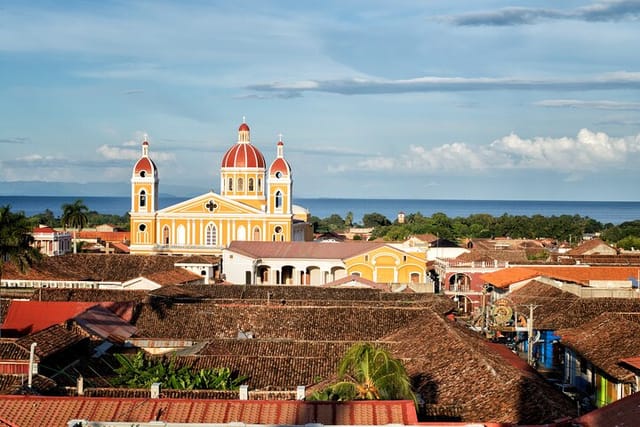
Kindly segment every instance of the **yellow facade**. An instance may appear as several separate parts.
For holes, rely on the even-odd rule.
[[[148,142],[144,140],[142,155],[134,167],[131,182],[132,187],[131,224],[131,240],[130,249],[132,254],[206,254],[217,255],[234,240],[259,241],[290,241],[309,234],[300,231],[306,229],[310,225],[294,221],[292,198],[292,180],[290,168],[283,156],[282,141],[278,141],[277,156],[270,168],[275,172],[267,174],[264,158],[258,149],[250,144],[249,127],[244,122],[239,129],[238,142],[228,150],[222,160],[221,173],[221,195],[212,191],[166,208],[158,209],[157,203],[158,189],[158,170],[149,155]]]
[[[391,246],[385,245],[368,252],[345,260],[345,263],[348,275],[355,274],[363,278],[379,283],[421,283],[425,282],[425,272],[426,256],[422,253],[407,253],[395,248]]]

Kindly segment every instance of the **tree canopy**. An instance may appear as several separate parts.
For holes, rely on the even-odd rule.
[[[338,366],[338,382],[312,395],[311,400],[399,400],[404,399],[415,400],[415,396],[412,390],[410,377],[401,362],[390,354],[386,349],[374,344],[365,342],[356,344],[348,349]]]

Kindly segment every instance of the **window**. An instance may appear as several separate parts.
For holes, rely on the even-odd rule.
[[[146,176],[146,172],[145,170],[141,170],[139,174],[140,176],[140,177],[144,178]]]
[[[228,189],[229,191],[233,191],[233,178],[229,178],[228,181]]]
[[[283,197],[281,191],[277,191],[275,195],[275,207],[276,209],[280,209],[282,208],[283,200],[282,201]]]
[[[146,192],[145,190],[141,190],[139,197],[139,203],[140,207],[146,207]]]
[[[253,192],[254,190],[254,180],[253,178],[249,178],[248,181],[248,191]]]
[[[162,235],[162,243],[166,245],[170,243],[170,227],[165,225],[163,228]]]
[[[261,178],[258,178],[257,182],[258,192],[262,192],[262,182]]]
[[[145,224],[141,224],[138,226],[138,230],[141,232],[144,232],[146,230],[146,226]]]
[[[255,227],[253,231],[253,240],[255,241],[259,241],[261,240],[261,236],[260,229],[259,227]]]
[[[280,178],[282,177],[282,173],[279,171],[277,171],[275,175],[275,177],[279,179]]]
[[[244,191],[244,182],[243,178],[238,178],[238,191],[240,192]]]
[[[215,246],[217,242],[217,230],[215,226],[215,225],[210,223],[207,227],[205,233],[205,245],[208,246]]]

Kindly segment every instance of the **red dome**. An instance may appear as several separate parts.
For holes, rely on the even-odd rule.
[[[248,125],[246,123],[242,123],[239,127],[238,131],[248,131],[250,130]]]
[[[134,174],[139,175],[143,170],[147,176],[151,176],[151,174],[156,172],[156,166],[154,162],[150,158],[146,157],[142,157],[137,162],[134,167]]]
[[[290,165],[288,163],[285,159],[280,157],[275,159],[271,165],[269,171],[269,175],[276,175],[279,171],[281,175],[287,176],[290,175],[291,171]]]
[[[265,168],[265,159],[262,153],[255,147],[249,143],[237,143],[228,150],[225,154],[222,161],[222,168]],[[246,126],[248,131],[248,126],[244,123],[240,126]]]

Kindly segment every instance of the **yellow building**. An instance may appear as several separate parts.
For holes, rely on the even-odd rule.
[[[284,156],[284,145],[281,139],[277,142],[275,158],[267,170],[264,155],[250,142],[250,128],[245,122],[239,126],[237,143],[230,147],[222,158],[220,178],[220,194],[210,192],[162,209],[158,205],[158,169],[149,152],[149,142],[145,139],[142,144],[142,155],[133,168],[131,183],[131,203],[130,221],[131,239],[130,250],[132,254],[205,254],[218,255],[233,241],[298,241],[309,240],[312,234],[307,211],[292,204],[292,192],[293,182],[291,168]]]

